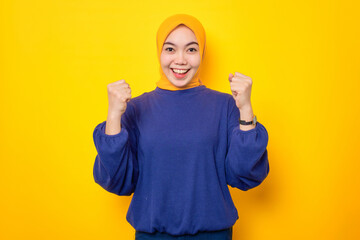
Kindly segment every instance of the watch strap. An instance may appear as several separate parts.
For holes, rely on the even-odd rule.
[[[256,125],[257,119],[255,114],[252,121],[247,121],[239,119],[239,123],[242,125]]]

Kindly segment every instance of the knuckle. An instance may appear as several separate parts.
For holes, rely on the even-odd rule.
[[[114,93],[116,92],[113,87],[108,87],[108,89],[107,89],[109,93],[113,94]]]
[[[249,77],[244,77],[245,80],[249,82],[252,82],[252,79]]]

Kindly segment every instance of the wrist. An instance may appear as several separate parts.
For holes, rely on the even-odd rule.
[[[254,115],[252,119],[252,120],[248,121],[250,120],[243,120],[240,118],[239,120],[240,126],[239,126],[241,130],[246,130],[244,131],[250,130],[255,128],[257,123],[257,119],[255,115]]]
[[[240,120],[250,121],[253,120],[254,115],[253,110],[251,106],[250,104],[250,106],[246,106],[241,108],[240,110],[239,108],[240,116]]]
[[[107,118],[113,120],[117,120],[121,119],[122,113],[120,112],[108,112]]]
[[[246,104],[242,106],[239,108],[238,108],[240,112],[247,112],[252,111],[252,107],[251,103],[247,104]]]
[[[256,117],[253,112],[253,110],[251,104],[247,104],[240,108],[239,107],[240,115],[239,121],[240,125],[240,129],[245,131],[250,130],[255,128],[257,121]]]

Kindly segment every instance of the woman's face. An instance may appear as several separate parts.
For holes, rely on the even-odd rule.
[[[198,43],[195,34],[187,27],[183,25],[180,25],[171,32],[166,39],[163,46],[161,54],[160,59],[161,66],[164,73],[168,79],[174,86],[179,87],[183,87],[187,85],[191,80],[195,74],[200,65],[200,56]]]

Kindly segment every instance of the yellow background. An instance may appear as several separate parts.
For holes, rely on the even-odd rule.
[[[171,14],[184,13],[193,15],[201,21],[206,30],[208,47],[202,80],[207,87],[220,91],[230,93],[227,77],[230,72],[238,71],[252,78],[252,106],[259,120],[268,130],[270,173],[262,185],[246,192],[229,187],[240,216],[234,227],[234,239],[258,240],[263,239],[360,239],[359,217],[360,131],[359,125],[360,79],[360,22],[358,1],[324,0],[284,1],[196,1],[192,0],[174,1],[114,1],[106,0],[10,1],[2,0],[0,4],[0,42],[1,158],[0,239],[134,239],[134,230],[125,218],[131,197],[119,196],[107,192],[94,182],[92,173],[96,152],[92,137],[94,127],[107,118],[107,96],[106,85],[124,78],[130,85],[134,96],[154,89],[158,76],[155,37],[159,24]]]

